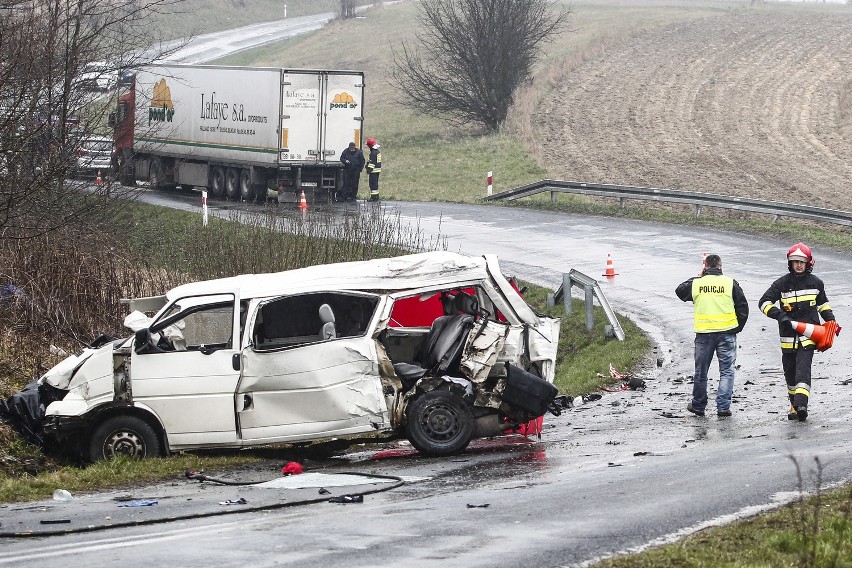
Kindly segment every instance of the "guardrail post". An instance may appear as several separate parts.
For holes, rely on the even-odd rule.
[[[571,295],[572,281],[570,273],[563,273],[563,286],[562,284],[564,312],[569,315],[572,311],[572,299]]]
[[[593,297],[594,291],[593,287],[589,286],[584,286],[585,303],[586,311],[586,328],[588,332],[592,331],[594,327],[593,304]]]
[[[556,203],[557,201],[557,196],[558,192],[554,191],[551,191],[550,194],[550,199],[551,203]]]
[[[698,218],[700,217],[702,210],[702,206],[700,205],[695,205],[695,217]]]
[[[620,197],[619,200],[619,205],[621,209],[625,209],[626,207],[627,198],[625,197]]]
[[[600,287],[599,283],[595,279],[571,268],[570,273],[563,273],[562,285],[553,293],[547,295],[547,304],[549,308],[561,299],[563,303],[565,314],[570,314],[572,310],[572,301],[571,292],[573,286],[582,286],[584,291],[586,328],[589,333],[594,330],[594,299],[596,295],[610,323],[605,330],[605,334],[608,339],[613,336],[622,341],[626,338],[616,315],[610,306]]]

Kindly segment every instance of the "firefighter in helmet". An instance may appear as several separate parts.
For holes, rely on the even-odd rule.
[[[375,138],[368,138],[366,144],[370,150],[369,156],[367,161],[366,168],[368,175],[368,180],[370,192],[370,196],[369,200],[376,202],[380,200],[379,193],[379,176],[382,170],[382,156],[380,150],[380,146]]]
[[[788,273],[774,281],[759,301],[760,310],[769,317],[778,320],[782,355],[782,364],[790,405],[787,419],[805,421],[808,415],[808,404],[811,388],[811,367],[816,344],[812,339],[798,333],[790,321],[819,325],[823,321],[831,321],[835,319],[825,291],[823,281],[812,273],[815,260],[809,247],[800,241],[791,247],[787,253]]]

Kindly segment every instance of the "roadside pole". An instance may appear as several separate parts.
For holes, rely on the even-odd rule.
[[[203,221],[203,226],[208,226],[208,216],[207,197],[207,193],[206,189],[201,191],[202,199]]]

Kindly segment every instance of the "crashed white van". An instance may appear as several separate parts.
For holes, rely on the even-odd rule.
[[[553,379],[560,320],[536,314],[502,273],[494,256],[472,257],[442,251],[392,258],[318,266],[271,274],[247,275],[182,285],[159,297],[132,301],[131,308],[157,314],[149,318],[136,311],[125,322],[136,334],[69,357],[38,381],[60,395],[46,407],[43,432],[63,446],[76,446],[93,461],[119,455],[146,457],[192,448],[235,448],[274,443],[305,444],[405,437],[423,454],[446,455],[464,450],[472,438],[502,434],[542,415],[556,394]]]

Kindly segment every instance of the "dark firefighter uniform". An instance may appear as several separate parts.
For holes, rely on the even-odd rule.
[[[820,315],[824,321],[831,321],[835,319],[827,298],[822,280],[809,272],[801,274],[790,273],[776,279],[759,300],[759,307],[764,314],[779,321],[778,325],[782,352],[782,363],[790,402],[793,408],[807,407],[811,383],[811,367],[815,346],[814,340],[798,334],[791,324],[790,320],[821,325]],[[792,411],[789,418],[796,418]]]
[[[366,169],[368,173],[368,178],[370,193],[370,201],[379,201],[379,175],[382,170],[382,156],[380,150],[380,145],[374,142],[371,145],[369,140],[368,145],[370,149],[369,157],[367,162]]]

